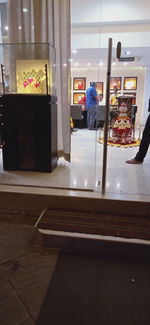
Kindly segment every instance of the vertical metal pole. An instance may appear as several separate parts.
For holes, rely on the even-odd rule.
[[[107,70],[107,74],[106,91],[106,106],[105,119],[104,136],[103,156],[103,160],[102,177],[102,195],[106,194],[105,193],[106,183],[106,177],[107,159],[107,144],[108,136],[109,118],[109,109],[110,103],[109,105],[110,99],[110,82],[111,70],[112,52],[112,38],[109,38],[108,45],[108,55]]]
[[[3,94],[5,94],[5,85],[4,78],[5,80],[4,70],[4,66],[5,65],[1,64],[1,70],[2,84],[3,90]]]
[[[48,75],[47,68],[47,64],[45,64],[45,68],[46,82],[46,92],[48,96]]]

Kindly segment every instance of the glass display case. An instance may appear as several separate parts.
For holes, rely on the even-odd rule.
[[[1,127],[3,160],[3,166],[4,170],[19,170],[34,171],[51,172],[57,165],[57,105],[55,75],[55,50],[50,44],[9,44],[5,45],[0,45],[1,67],[0,102]]]
[[[46,43],[42,43],[26,44],[19,43],[17,44],[0,44],[0,56],[1,68],[0,93],[9,93],[32,94],[45,94],[56,95],[55,68],[56,70],[55,53],[55,49],[51,45]]]

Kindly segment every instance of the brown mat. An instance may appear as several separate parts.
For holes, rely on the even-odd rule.
[[[119,215],[109,215],[99,214],[95,211],[91,212],[85,211],[83,212],[75,210],[67,210],[51,209],[47,209],[43,214],[37,226],[38,228],[43,229],[51,230],[68,232],[85,234],[98,235],[111,236],[138,239],[150,240],[150,218],[147,217]]]

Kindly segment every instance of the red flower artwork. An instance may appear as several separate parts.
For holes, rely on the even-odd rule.
[[[29,83],[27,82],[29,81],[24,81],[23,84],[24,87],[27,87]]]

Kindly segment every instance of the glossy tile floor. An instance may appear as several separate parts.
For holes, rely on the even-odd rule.
[[[97,192],[101,192],[102,165],[103,145],[98,143],[97,139],[99,136],[99,131],[90,131],[86,129],[82,129],[72,133],[71,140],[72,152],[71,163],[67,162],[63,159],[59,159],[58,166],[52,173],[26,172],[14,171],[6,172],[3,170],[2,157],[2,151],[0,158],[0,184],[6,184],[23,186],[38,186],[48,188],[63,188],[76,190],[88,190]],[[126,160],[134,157],[139,147],[131,148],[119,148],[108,146],[107,175],[106,190],[108,194],[135,194],[150,196],[150,148],[144,163],[141,165],[129,165],[125,163]]]

